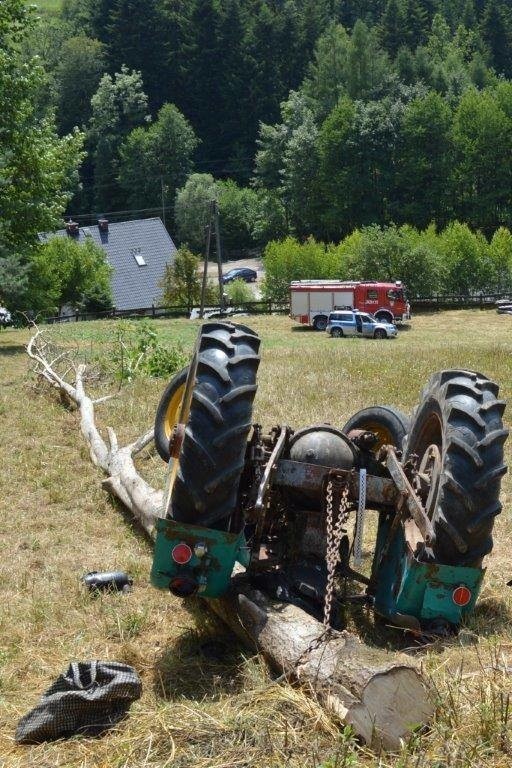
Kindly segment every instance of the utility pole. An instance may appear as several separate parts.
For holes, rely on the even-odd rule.
[[[224,300],[223,275],[222,274],[222,260],[220,236],[219,215],[218,204],[216,200],[212,201],[215,227],[216,247],[216,253],[218,269],[219,293],[219,301],[221,312],[224,312],[225,307]]]
[[[202,319],[204,315],[205,296],[207,283],[207,272],[211,241],[211,233],[213,213],[213,208],[214,202],[210,201],[209,218],[206,228],[206,236],[205,251],[203,273],[201,293],[201,299],[199,317]]]
[[[160,176],[161,186],[161,192],[162,214],[162,218],[164,226],[164,228],[166,224],[165,213],[165,206],[164,189],[163,176]]]

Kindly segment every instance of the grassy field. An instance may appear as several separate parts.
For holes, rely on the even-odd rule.
[[[490,558],[479,607],[459,638],[418,651],[437,690],[440,706],[431,732],[414,738],[396,755],[375,755],[358,744],[306,693],[285,683],[276,684],[258,654],[239,647],[223,627],[195,604],[185,607],[180,601],[148,586],[151,545],[101,488],[101,475],[91,464],[77,429],[76,413],[65,409],[54,395],[36,386],[29,372],[24,348],[30,332],[9,329],[0,334],[0,431],[3,449],[0,488],[2,523],[0,530],[0,767],[136,768],[140,766],[213,768],[285,766],[396,768],[504,768],[512,763],[509,705],[512,662],[512,591],[505,584],[512,576],[510,557],[512,482],[508,474],[503,481],[504,512],[496,523],[495,548]],[[293,326],[286,317],[244,318],[263,338],[255,418],[267,427],[283,422],[298,427],[325,420],[339,426],[359,408],[376,403],[393,404],[409,412],[432,371],[459,367],[481,371],[501,383],[502,396],[512,401],[512,328],[509,317],[474,310],[419,317],[393,341],[334,339]],[[99,739],[78,739],[32,747],[16,747],[13,738],[15,724],[71,660],[93,658],[125,661],[135,666],[143,679],[144,693],[121,726]],[[140,380],[123,387],[118,398],[98,407],[99,424],[114,426],[121,442],[128,442],[150,426],[164,381]],[[78,345],[86,357],[111,350],[113,325],[109,322],[73,323],[56,331],[60,342]],[[136,581],[129,595],[92,598],[80,587],[80,576],[89,570],[127,569]],[[180,341],[190,350],[197,325],[180,319],[156,323],[161,340]],[[140,472],[156,487],[163,483],[165,467],[150,448],[138,460]],[[225,650],[213,658],[202,647],[212,638]],[[116,387],[104,381],[90,386],[101,394]],[[507,444],[507,463],[512,464],[512,438]]]

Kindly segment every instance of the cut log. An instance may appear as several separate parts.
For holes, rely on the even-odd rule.
[[[226,597],[208,601],[211,608],[245,641],[256,647],[282,675],[308,686],[325,706],[353,728],[354,732],[369,744],[394,750],[416,728],[429,722],[433,713],[433,706],[426,683],[417,664],[406,655],[394,654],[363,644],[357,637],[346,632],[325,635],[321,623],[297,607],[273,601],[249,585],[246,575],[238,574],[233,578],[230,592]],[[138,474],[133,461],[133,456],[152,440],[152,429],[130,445],[120,448],[114,431],[108,428],[108,444],[101,435],[95,423],[94,405],[103,400],[95,401],[88,397],[83,384],[85,371],[84,366],[72,366],[75,373],[74,386],[55,373],[45,354],[45,344],[41,342],[41,332],[37,331],[28,344],[27,353],[36,364],[36,373],[78,406],[81,418],[80,427],[94,463],[108,475],[102,484],[126,506],[149,536],[153,538],[156,519],[162,514],[162,493],[154,489]]]
[[[288,677],[308,686],[315,691],[322,704],[352,727],[355,733],[373,746],[394,749],[416,728],[429,722],[434,710],[428,687],[417,664],[405,654],[390,653],[364,644],[355,636],[347,632],[334,632],[323,639],[324,629],[322,624],[296,606],[276,602],[250,586],[246,577],[241,573],[234,577],[230,594],[222,598],[209,601],[211,607],[243,641],[256,646],[274,668]]]

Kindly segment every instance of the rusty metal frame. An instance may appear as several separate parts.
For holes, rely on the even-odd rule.
[[[272,482],[273,486],[281,486],[304,490],[317,490],[322,484],[326,476],[332,471],[332,467],[323,466],[283,459],[277,462]],[[394,508],[399,500],[400,496],[394,481],[388,478],[367,474],[366,500],[368,505],[374,504]],[[349,484],[351,501],[358,501],[359,495],[358,471],[336,469],[336,473]]]
[[[386,465],[395,484],[403,498],[403,503],[400,507],[404,504],[417,526],[426,544],[430,546],[435,540],[435,533],[432,524],[425,511],[420,500],[416,494],[404,471],[403,467],[399,460],[393,447],[388,445],[386,448]]]
[[[290,428],[285,427],[281,427],[277,440],[265,467],[263,474],[258,486],[257,496],[252,511],[255,515],[256,519],[256,527],[251,546],[251,564],[259,560],[260,547],[266,518],[266,498],[272,474],[275,469],[276,464],[285,447]]]

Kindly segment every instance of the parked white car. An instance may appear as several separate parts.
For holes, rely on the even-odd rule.
[[[329,314],[326,332],[333,337],[356,336],[361,336],[378,339],[393,338],[397,337],[397,329],[395,325],[391,323],[377,321],[370,313],[358,312],[345,310],[333,312]]]

